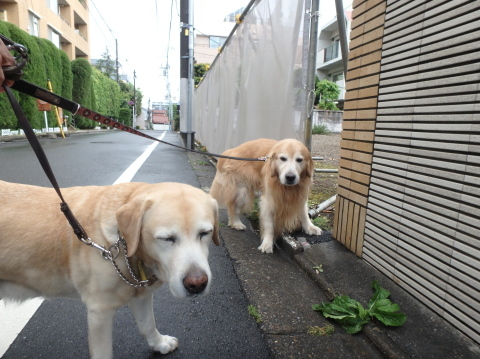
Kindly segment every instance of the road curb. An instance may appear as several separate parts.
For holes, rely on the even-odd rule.
[[[315,267],[321,263],[314,263],[304,255],[304,246],[296,238],[289,235],[284,235],[279,240],[280,247],[286,251],[290,256],[307,274],[320,288],[329,300],[333,300],[333,298],[341,293],[335,289],[335,284],[327,278],[319,273]],[[409,358],[400,347],[373,322],[370,322],[361,330],[370,340],[377,349],[388,358],[393,359],[405,359]]]
[[[66,138],[73,135],[77,135],[88,134],[93,132],[97,133],[109,131],[115,131],[112,129],[101,129],[97,130],[87,130],[65,131],[64,134]],[[0,136],[0,143],[5,142],[5,143],[10,142],[23,140],[27,140],[26,135],[8,135]],[[37,138],[46,139],[53,139],[62,137],[60,132],[44,132],[42,133],[37,133],[35,134]]]

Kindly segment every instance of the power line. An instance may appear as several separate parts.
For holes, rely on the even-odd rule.
[[[99,30],[105,39],[107,43],[110,43],[111,40],[109,40],[104,32],[101,28],[100,25],[97,20],[95,16],[93,16],[93,19],[97,25]],[[94,14],[92,13],[91,13],[92,15]]]
[[[91,2],[94,6],[96,10],[99,15],[110,32],[113,38],[116,39],[116,38],[113,33],[109,26],[108,25],[100,12],[93,1],[94,0],[90,0],[90,4]]]

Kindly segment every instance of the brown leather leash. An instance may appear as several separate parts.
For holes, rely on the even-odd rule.
[[[17,44],[0,33],[0,38],[10,50],[15,51],[20,54],[16,58],[16,65],[3,68],[5,77],[15,81],[11,88],[18,91],[38,99],[46,102],[70,112],[74,115],[79,115],[92,120],[109,127],[130,133],[155,141],[187,151],[209,156],[213,157],[247,161],[268,161],[268,156],[256,158],[244,158],[228,156],[190,149],[161,140],[125,125],[109,117],[104,116],[99,113],[47,90],[36,85],[21,79],[23,74],[22,69],[28,62],[28,51],[23,45]]]

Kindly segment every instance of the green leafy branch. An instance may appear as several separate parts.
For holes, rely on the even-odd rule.
[[[338,296],[330,303],[315,304],[312,308],[316,311],[321,311],[326,318],[331,318],[335,320],[346,330],[348,334],[354,334],[362,330],[363,325],[367,323],[374,317],[386,326],[400,326],[404,324],[407,318],[405,314],[399,312],[400,308],[398,304],[392,303],[389,298],[390,292],[380,286],[376,280],[372,282],[372,287],[375,292],[373,296],[370,300],[366,310],[362,304],[346,295]]]

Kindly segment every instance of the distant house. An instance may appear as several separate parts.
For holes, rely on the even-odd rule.
[[[152,125],[154,130],[169,130],[170,128],[170,121],[166,110],[157,109],[153,108],[155,109],[152,109]]]
[[[334,82],[340,87],[341,91],[338,99],[345,99],[345,83],[343,71],[343,61],[340,48],[339,31],[338,23],[336,17],[319,29],[317,48],[318,48],[316,65],[318,80],[328,79],[327,80]],[[345,11],[345,16],[347,31],[348,35],[350,32],[352,16],[352,11]]]
[[[223,46],[235,23],[227,22],[219,22],[214,24],[213,24],[207,28],[197,29],[194,42],[194,54],[196,63],[204,63],[211,64],[219,53],[219,49]]]
[[[225,16],[223,21],[213,22],[206,27],[197,28],[195,35],[194,46],[195,62],[199,64],[204,63],[211,64],[218,54],[235,25],[237,16],[242,14],[245,8],[243,7]]]

